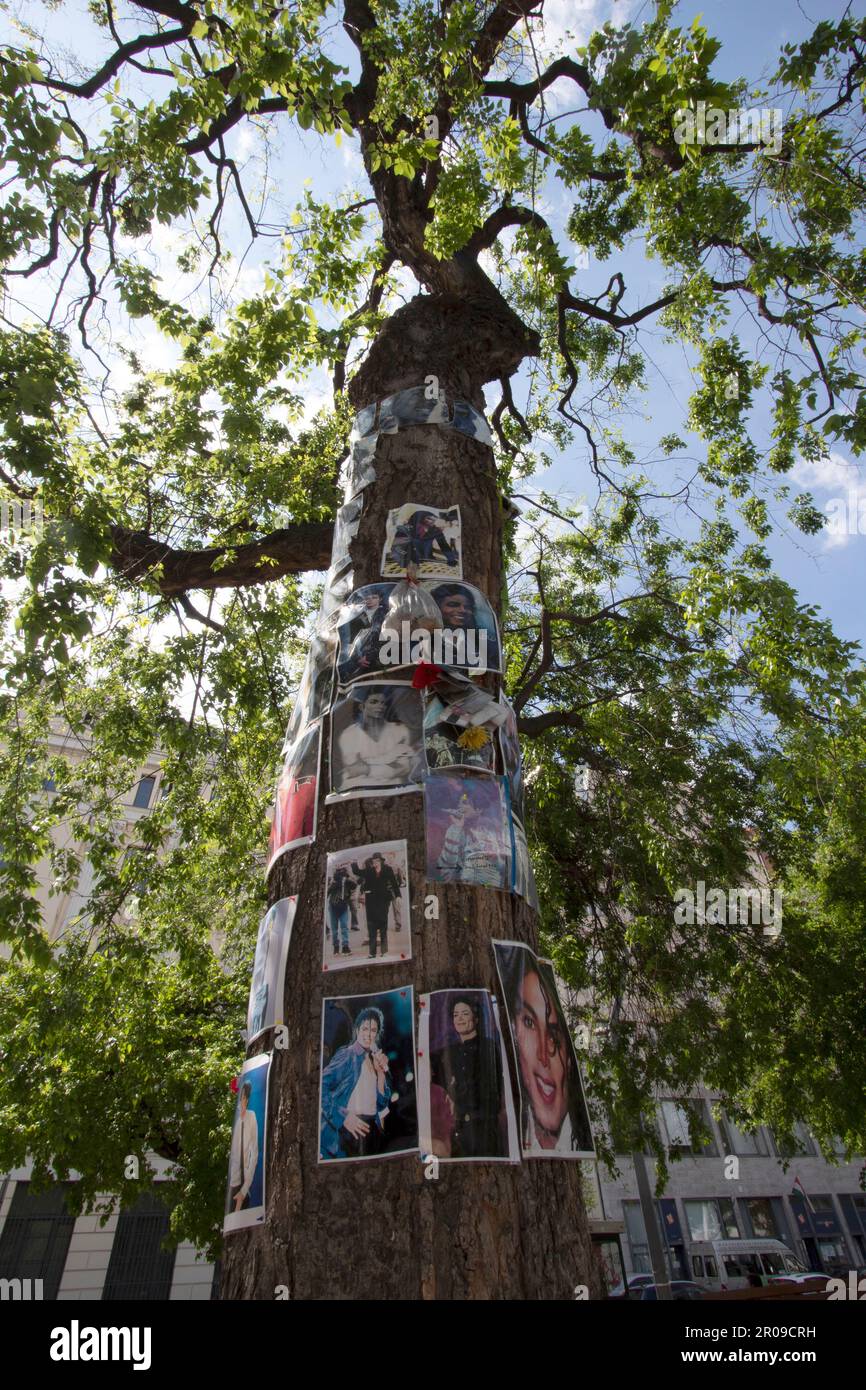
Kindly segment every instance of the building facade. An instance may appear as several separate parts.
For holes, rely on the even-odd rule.
[[[0,1298],[69,1301],[210,1300],[214,1288],[215,1268],[186,1241],[169,1251],[162,1247],[169,1230],[168,1208],[159,1200],[160,1179],[154,1183],[153,1195],[138,1202],[135,1207],[103,1217],[95,1213],[72,1217],[65,1202],[67,1184],[59,1183],[39,1193],[31,1192],[29,1165],[0,1179]],[[106,1211],[112,1198],[104,1197]]]
[[[216,1269],[185,1241],[172,1250],[162,1248],[169,1231],[168,1209],[159,1199],[160,1185],[167,1180],[168,1163],[152,1154],[148,1161],[156,1176],[152,1195],[126,1211],[72,1216],[65,1202],[67,1184],[59,1183],[39,1193],[32,1191],[30,1164],[0,1177],[0,1299],[37,1298],[62,1301],[131,1299],[188,1300],[211,1299]],[[44,926],[51,942],[57,942],[65,933],[86,929],[88,904],[93,880],[92,866],[81,852],[78,882],[69,892],[53,893],[48,861],[40,865],[36,890]],[[137,824],[150,813],[162,793],[159,751],[154,751],[118,798],[118,829],[127,854],[135,852]],[[85,752],[81,742],[57,721],[49,738],[49,752],[74,763]],[[56,849],[79,851],[65,824],[52,831]],[[106,1211],[114,1204],[108,1193],[102,1200]],[[42,789],[51,797],[54,786],[48,781]]]
[[[661,1137],[670,1156],[669,1175],[663,1196],[656,1201],[656,1214],[672,1278],[692,1279],[690,1252],[693,1243],[710,1239],[770,1237],[784,1242],[806,1267],[837,1276],[866,1265],[866,1194],[860,1185],[866,1160],[858,1158],[848,1163],[840,1151],[838,1165],[826,1161],[803,1126],[797,1134],[798,1153],[783,1153],[771,1131],[763,1126],[753,1134],[742,1133],[727,1116],[712,1093],[685,1102],[661,1098],[656,1111]],[[617,1156],[618,1177],[612,1178],[599,1169],[602,1201],[606,1218],[623,1223],[622,1248],[626,1274],[651,1272],[647,1232],[639,1200],[634,1162],[630,1156]],[[690,1108],[712,1137],[701,1145],[691,1141]]]

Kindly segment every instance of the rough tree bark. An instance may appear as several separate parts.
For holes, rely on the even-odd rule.
[[[360,1164],[319,1165],[319,1045],[323,996],[374,992],[412,983],[417,994],[446,987],[498,988],[491,939],[499,936],[537,945],[537,916],[521,898],[488,888],[426,882],[423,795],[375,796],[331,806],[323,805],[327,776],[320,778],[318,832],[314,845],[288,853],[273,867],[269,900],[299,894],[288,965],[285,1006],[288,1048],[275,1050],[271,1073],[266,1223],[227,1237],[221,1292],[226,1299],[273,1299],[277,1285],[287,1286],[292,1299],[572,1299],[576,1283],[588,1284],[591,1298],[602,1291],[583,1207],[580,1164],[568,1161],[440,1165],[438,1181],[427,1180],[417,1154]],[[444,508],[459,503],[463,520],[464,580],[478,587],[501,612],[503,518],[492,449],[447,427],[424,423],[378,439],[375,483],[365,491],[360,529],[352,546],[355,586],[377,581],[387,510],[409,500]],[[435,374],[449,399],[462,398],[483,409],[483,383],[510,373],[536,345],[517,319],[446,293],[417,297],[386,324],[349,390],[356,409]],[[407,963],[359,967],[336,978],[321,972],[321,942],[327,853],[351,845],[404,838],[409,842],[412,960]],[[424,920],[424,898],[430,892],[439,896],[439,920]],[[330,740],[325,719],[323,769]],[[268,1050],[267,1038],[251,1052]]]

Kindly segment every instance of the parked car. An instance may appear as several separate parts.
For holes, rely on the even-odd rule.
[[[620,1282],[608,1293],[608,1298],[620,1300],[628,1299],[633,1301],[640,1298],[641,1292],[645,1286],[653,1283],[654,1275],[647,1273],[642,1274],[634,1274],[629,1276],[626,1284]]]
[[[695,1301],[704,1299],[705,1291],[699,1285],[690,1281],[671,1281],[671,1296],[674,1301]],[[641,1301],[658,1301],[657,1286],[654,1282],[643,1287],[640,1297]]]

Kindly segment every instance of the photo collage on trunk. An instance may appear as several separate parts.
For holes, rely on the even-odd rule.
[[[419,422],[443,425],[489,443],[486,421],[468,404],[430,401],[424,388],[411,388],[359,413],[344,474],[345,494],[335,522],[332,561],[283,746],[268,850],[267,874],[284,855],[316,840],[319,805],[420,792],[425,826],[427,881],[490,888],[517,895],[539,909],[526,836],[525,793],[516,713],[501,690],[502,647],[496,614],[486,595],[465,580],[461,507],[410,500],[387,513],[378,582],[354,586],[351,547],[360,526],[365,491],[374,481],[377,436]],[[594,1149],[580,1072],[551,964],[517,941],[492,943],[502,994],[459,985],[416,996],[415,987],[398,976],[413,960],[408,847],[406,839],[350,844],[328,853],[321,893],[321,974],[382,966],[383,988],[374,994],[340,994],[323,999],[319,1059],[319,1163],[352,1162],[419,1152],[425,1162],[518,1162],[532,1158],[593,1158]],[[233,1232],[264,1221],[269,1051],[248,1058],[238,1079],[224,1230]],[[287,964],[298,895],[275,901],[258,926],[245,1037],[249,1047],[282,1026]]]

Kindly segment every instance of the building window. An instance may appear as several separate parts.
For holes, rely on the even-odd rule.
[[[796,1121],[791,1134],[783,1134],[779,1132],[773,1131],[773,1140],[779,1156],[786,1158],[793,1158],[805,1156],[814,1156],[818,1153],[817,1146],[802,1121]]]
[[[866,1266],[866,1195],[860,1194],[840,1195],[840,1203],[857,1256],[858,1263]]]
[[[739,1238],[740,1234],[733,1203],[730,1199],[711,1199],[702,1201],[685,1201],[684,1204],[691,1241],[701,1241],[731,1238]]]
[[[855,1194],[848,1196],[842,1196],[840,1200],[846,1215],[850,1228],[854,1231],[861,1231],[866,1235],[866,1194]]]
[[[42,1279],[42,1299],[56,1301],[75,1221],[63,1201],[70,1184],[57,1184],[46,1191],[31,1194],[29,1182],[17,1182],[13,1194],[9,1212],[0,1235],[0,1278],[26,1280]]]
[[[628,1241],[631,1253],[632,1273],[653,1273],[646,1230],[639,1202],[624,1202],[622,1206]]]
[[[682,1101],[662,1100],[660,1107],[663,1131],[662,1137],[670,1151],[677,1151],[696,1155],[713,1156],[717,1155],[717,1148],[712,1132],[707,1106],[703,1101],[695,1100]],[[705,1132],[709,1137],[701,1137]]]
[[[121,1212],[116,1230],[102,1300],[167,1300],[170,1293],[176,1252],[163,1250],[162,1243],[169,1232],[169,1212],[154,1194],[144,1194],[133,1208]]]
[[[767,1156],[770,1151],[764,1131],[760,1128],[752,1132],[742,1130],[724,1113],[722,1123],[722,1127],[728,1146],[728,1153],[744,1156]]]
[[[753,1198],[745,1200],[754,1236],[758,1238],[779,1238],[772,1206],[770,1199]]]
[[[136,789],[133,802],[133,806],[141,809],[149,809],[153,792],[156,781],[155,775],[146,775],[141,778]]]

